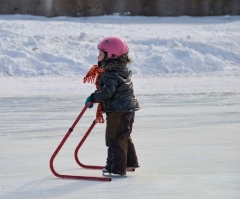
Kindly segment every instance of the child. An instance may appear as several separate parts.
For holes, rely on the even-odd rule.
[[[126,175],[126,167],[137,168],[139,167],[138,161],[134,145],[131,138],[132,126],[134,121],[135,111],[140,109],[138,102],[134,95],[133,86],[131,79],[132,72],[127,68],[127,64],[131,62],[128,56],[128,47],[125,41],[117,37],[107,37],[98,44],[99,53],[98,60],[98,66],[94,65],[85,78],[94,71],[98,73],[97,84],[97,90],[88,97],[85,103],[85,105],[89,102],[99,103],[98,111],[101,111],[101,105],[103,105],[103,111],[106,112],[107,120],[105,140],[108,148],[107,164],[103,170],[105,172],[122,175]],[[103,118],[97,122],[104,122]],[[90,81],[86,79],[83,81]]]

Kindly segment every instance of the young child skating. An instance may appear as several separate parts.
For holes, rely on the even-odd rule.
[[[97,90],[88,97],[85,103],[85,105],[90,102],[98,103],[96,122],[99,123],[105,122],[102,116],[102,112],[106,112],[106,118],[107,122],[106,127],[105,141],[108,148],[108,152],[106,165],[102,172],[104,172],[122,175],[126,175],[126,168],[139,168],[138,160],[133,142],[131,136],[132,128],[134,120],[135,112],[140,109],[138,102],[134,95],[133,85],[131,79],[132,72],[127,68],[127,64],[131,62],[131,60],[128,56],[128,46],[125,41],[118,37],[106,37],[98,45],[99,52],[98,59],[98,65],[94,65],[89,71],[85,77],[83,82],[93,82],[96,84]]]

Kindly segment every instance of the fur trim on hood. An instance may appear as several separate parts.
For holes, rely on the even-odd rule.
[[[127,56],[129,55],[125,54],[115,59],[104,59],[101,64],[101,68],[107,71],[110,70],[112,70],[116,68],[126,68],[126,66],[127,64],[132,62],[132,60]]]

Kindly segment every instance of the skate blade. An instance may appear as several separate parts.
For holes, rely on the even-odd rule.
[[[128,176],[126,175],[115,174],[107,172],[103,172],[102,174],[104,177],[108,177],[113,178],[111,177],[116,178],[125,178]]]

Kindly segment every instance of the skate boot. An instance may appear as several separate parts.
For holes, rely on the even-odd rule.
[[[112,171],[112,174],[123,176],[127,175],[126,174],[126,170],[121,170],[119,171]]]

